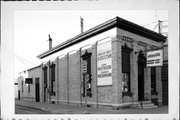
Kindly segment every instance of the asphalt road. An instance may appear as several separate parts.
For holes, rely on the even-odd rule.
[[[36,109],[26,107],[22,106],[17,106],[16,104],[15,109],[15,114],[52,114],[50,112]]]

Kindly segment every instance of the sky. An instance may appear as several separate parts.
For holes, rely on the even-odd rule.
[[[158,20],[167,21],[168,19],[168,14],[167,10],[44,10],[32,11],[25,10],[21,11],[15,11],[14,14],[14,76],[16,80],[18,73],[38,65],[45,61],[37,58],[38,55],[48,50],[49,48],[48,37],[49,33],[53,41],[53,47],[79,34],[80,34],[80,17],[84,18],[84,31],[86,31],[117,16],[137,24],[145,27],[151,30],[157,31],[158,30],[156,26]],[[163,22],[166,24],[168,22]]]

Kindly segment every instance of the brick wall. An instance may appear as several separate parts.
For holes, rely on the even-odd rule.
[[[70,101],[76,101],[80,102],[80,69],[79,71],[80,67],[80,56],[76,51],[76,53],[69,55],[69,97]]]

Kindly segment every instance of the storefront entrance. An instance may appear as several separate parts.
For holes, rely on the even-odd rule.
[[[146,64],[146,59],[143,53],[142,52],[141,50],[138,56],[138,100],[140,101],[144,100],[144,68]]]

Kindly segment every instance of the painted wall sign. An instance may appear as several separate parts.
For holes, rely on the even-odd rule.
[[[162,66],[163,60],[163,54],[162,50],[158,50],[154,51],[151,51],[147,52],[147,67],[153,67],[158,66]]]
[[[96,83],[100,86],[101,85],[112,85],[112,56],[111,41],[107,41],[109,42],[105,42],[97,45],[97,71],[98,75],[97,73],[98,83]]]

